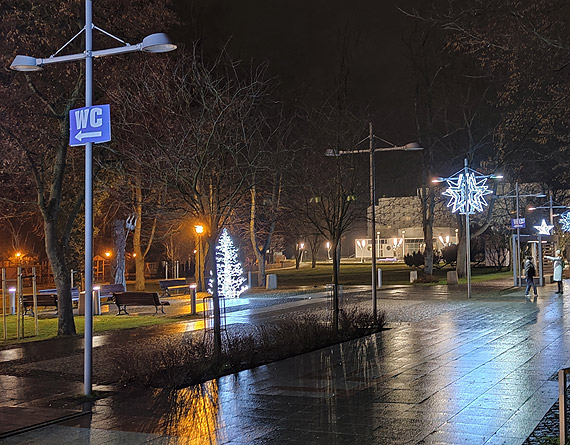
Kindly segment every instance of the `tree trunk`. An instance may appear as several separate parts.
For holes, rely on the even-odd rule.
[[[340,262],[339,253],[340,255],[340,245],[339,240],[333,240],[333,282],[334,286],[333,291],[333,331],[336,337],[338,333],[339,304],[338,288],[339,282],[339,268],[338,266]]]
[[[266,251],[265,251],[261,253],[260,252],[259,257],[256,252],[256,256],[258,263],[258,285],[259,287],[263,287],[265,286],[266,274]]]
[[[142,250],[141,241],[142,207],[141,203],[137,199],[137,204],[135,208],[136,219],[137,217],[133,238],[133,245],[135,256],[135,269],[136,273],[135,284],[135,290],[140,291],[145,291],[145,266],[144,255]]]
[[[114,223],[114,233],[115,255],[113,268],[114,276],[114,283],[123,285],[126,290],[125,265],[125,253],[126,247],[125,224],[125,220],[116,220]]]
[[[456,267],[458,278],[464,277],[467,275],[466,246],[466,234],[464,220],[465,216],[457,214],[458,226],[458,236],[459,242],[458,242]]]
[[[214,326],[214,332],[213,330],[214,337],[213,341],[214,345],[214,355],[215,361],[221,357],[222,346],[221,339],[221,315],[218,288],[218,276],[215,250],[217,237],[210,236],[207,240],[209,260],[209,263],[212,268],[212,296],[213,304]]]
[[[434,190],[428,186],[427,189],[427,198],[426,207],[427,213],[424,222],[424,231],[425,253],[424,273],[429,276],[433,275],[433,226],[435,206]]]
[[[57,228],[55,220],[44,219],[45,246],[47,255],[52,269],[55,284],[58,291],[58,335],[72,335],[76,334],[76,330],[74,322],[70,278],[70,272],[66,262],[63,249],[57,235]]]

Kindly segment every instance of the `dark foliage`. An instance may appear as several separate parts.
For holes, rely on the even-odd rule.
[[[425,258],[423,253],[414,251],[410,254],[405,255],[404,260],[405,264],[409,266],[410,267],[417,267],[415,268],[423,267],[425,262]],[[435,263],[435,259],[434,257],[434,261]]]
[[[372,313],[363,311],[353,306],[340,311],[338,336],[335,336],[331,321],[315,313],[308,313],[295,318],[272,325],[253,326],[249,331],[241,330],[227,333],[219,360],[214,360],[213,345],[208,336],[198,336],[184,337],[182,342],[171,339],[158,339],[154,342],[145,344],[145,348],[124,348],[116,355],[115,366],[119,371],[121,381],[125,383],[129,382],[157,387],[178,388],[200,383],[215,378],[342,342],[380,331],[384,325],[384,314],[379,312],[377,322],[373,318]]]
[[[453,244],[443,248],[441,252],[442,254],[442,258],[445,263],[451,265],[451,264],[455,264],[457,260],[457,245]]]

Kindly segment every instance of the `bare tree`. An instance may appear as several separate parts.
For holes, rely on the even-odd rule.
[[[221,351],[221,323],[215,248],[220,233],[244,201],[244,196],[248,193],[259,152],[254,145],[261,127],[260,108],[264,100],[266,85],[263,68],[251,66],[248,70],[231,60],[224,51],[213,62],[207,62],[195,51],[189,54],[181,53],[179,58],[166,69],[156,70],[149,66],[139,87],[147,89],[154,99],[152,106],[129,106],[125,120],[134,132],[143,133],[150,143],[146,144],[148,168],[161,173],[153,178],[155,185],[162,182],[168,189],[168,194],[179,197],[179,207],[188,213],[193,222],[204,226],[203,240],[207,246],[209,267],[212,271],[212,281],[214,312],[214,345],[216,355]],[[152,123],[159,109],[163,125],[158,127]],[[135,85],[139,80],[133,78]]]

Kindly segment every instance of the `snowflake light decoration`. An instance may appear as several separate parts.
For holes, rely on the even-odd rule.
[[[488,205],[484,196],[492,193],[486,184],[487,177],[477,177],[474,173],[468,172],[466,174],[461,173],[455,178],[447,178],[446,181],[450,187],[441,194],[451,197],[447,207],[452,207],[452,213],[459,211],[460,214],[471,214],[483,211],[483,207]]]
[[[543,235],[550,235],[552,230],[554,226],[552,225],[548,225],[544,219],[543,218],[541,225],[539,226],[534,226],[534,228],[538,230],[538,234]]]
[[[570,212],[565,212],[567,213],[562,214],[559,220],[560,223],[564,232],[570,232]]]

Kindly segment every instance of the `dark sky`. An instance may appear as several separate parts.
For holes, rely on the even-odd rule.
[[[398,145],[413,141],[417,139],[413,110],[413,98],[406,51],[401,39],[410,21],[397,7],[408,10],[420,0],[389,1],[375,0],[238,0],[176,0],[177,8],[182,14],[186,24],[177,37],[188,43],[199,36],[206,48],[215,49],[229,40],[229,49],[232,56],[244,61],[269,62],[269,74],[279,83],[277,93],[283,96],[277,99],[310,102],[330,94],[334,89],[342,54],[349,58],[348,101],[360,108],[366,108],[373,121],[375,134]],[[383,185],[378,181],[379,195],[399,193],[409,181],[404,175],[394,174],[396,164],[409,164],[419,159],[418,154],[377,154],[378,177],[389,176]],[[363,138],[367,135],[368,123],[363,121]]]
[[[284,94],[304,100],[324,91],[331,91],[340,65],[341,54],[346,54],[350,60],[349,89],[349,101],[365,105],[370,104],[370,109],[381,136],[398,143],[402,142],[415,127],[410,111],[412,102],[405,50],[401,39],[407,19],[396,7],[409,8],[413,1],[349,0],[238,0],[177,0],[178,9],[183,12],[188,24],[181,34],[181,38],[190,40],[199,34],[208,48],[218,46],[231,38],[229,45],[232,56],[243,60],[268,61],[271,75],[276,76]],[[347,51],[342,49],[345,36]]]

